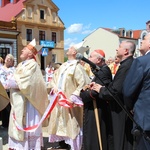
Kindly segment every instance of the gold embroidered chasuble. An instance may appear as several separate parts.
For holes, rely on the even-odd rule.
[[[1,82],[0,83],[0,111],[4,109],[9,103],[9,99],[8,95]]]
[[[14,73],[14,77],[16,81],[19,88],[20,89],[11,89],[11,96],[10,100],[12,108],[11,111],[10,117],[9,136],[19,141],[23,141],[24,139],[24,132],[17,129],[13,121],[12,114],[14,113],[18,124],[22,127],[24,127],[26,123],[26,101],[29,101],[40,114],[41,115],[44,113],[48,104],[48,99],[46,86],[42,75],[41,70],[39,66],[35,61],[34,59],[30,59],[32,60],[27,60],[24,64],[22,63],[18,64],[17,69],[16,67],[16,72]]]
[[[68,108],[61,106],[58,104],[56,104],[50,116],[48,131],[50,135],[55,134],[53,135],[64,136],[71,138],[71,139],[75,139],[83,125],[83,109],[82,107],[78,107]],[[69,99],[72,93],[73,94],[79,97],[80,91],[83,87],[84,86],[90,82],[90,80],[87,74],[82,66],[75,60],[74,59],[73,63],[68,63],[66,62],[60,66],[60,67],[55,73],[53,79],[49,84],[49,88],[53,88],[56,87],[60,90],[63,91],[67,98],[69,101]]]

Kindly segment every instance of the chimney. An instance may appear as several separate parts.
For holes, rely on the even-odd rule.
[[[2,0],[1,3],[1,7],[3,7],[7,4],[11,2],[8,0]]]

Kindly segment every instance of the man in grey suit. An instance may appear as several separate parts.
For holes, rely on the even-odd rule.
[[[144,37],[144,38],[141,43],[141,46],[140,51],[143,56],[136,58],[133,62],[131,67],[125,80],[123,89],[124,99],[125,104],[127,108],[128,109],[132,112],[135,120],[140,127],[141,127],[148,137],[150,137],[150,33]],[[137,141],[137,150],[150,150],[150,141],[145,138],[142,134],[141,134],[136,137]],[[134,130],[135,126],[133,129]]]

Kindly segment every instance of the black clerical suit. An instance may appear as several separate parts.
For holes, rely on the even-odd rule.
[[[109,104],[108,105],[107,101],[103,100],[98,97],[98,93],[94,91],[92,91],[88,89],[89,90],[82,91],[80,94],[81,97],[84,103],[84,114],[83,133],[83,146],[84,150],[99,150],[99,144],[97,130],[95,117],[93,103],[93,98],[92,98],[93,96],[96,100],[98,111],[100,123],[101,136],[102,140],[102,144],[103,150],[108,150],[108,136],[111,135],[112,135],[111,128],[111,122]],[[107,85],[112,81],[112,77],[111,72],[108,66],[106,65],[102,65],[104,66],[101,66],[99,71],[97,72],[95,77],[92,81],[103,85],[103,83],[106,85]],[[101,79],[103,82],[102,84]]]
[[[123,83],[127,74],[128,71],[132,63],[133,59],[133,57],[131,56],[121,62],[118,70],[113,80],[108,86],[110,92],[108,90],[106,87],[102,87],[99,93],[99,97],[108,101],[111,107],[112,122],[113,128],[114,147],[114,150],[132,150],[133,148],[133,137],[131,133],[132,125],[133,124],[131,120],[128,118],[126,114],[118,104],[113,98],[112,95],[116,97],[119,101],[121,101],[123,105],[123,97],[122,93]],[[111,92],[111,95],[110,93]]]

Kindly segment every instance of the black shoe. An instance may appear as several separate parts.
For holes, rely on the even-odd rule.
[[[67,148],[68,144],[65,143],[65,141],[60,141],[59,143],[60,147],[65,148]]]
[[[9,126],[5,126],[1,125],[0,128],[3,129],[7,129],[8,127]]]
[[[65,147],[57,146],[53,146],[55,147],[50,147],[50,149],[60,149],[71,150],[70,147]]]
[[[53,143],[56,144],[49,148],[52,149],[60,149],[71,150],[71,149],[70,145],[66,144],[65,141],[61,141],[59,142]]]

